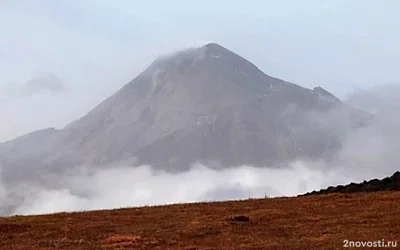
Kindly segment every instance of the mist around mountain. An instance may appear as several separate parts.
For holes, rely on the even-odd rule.
[[[13,98],[26,98],[37,95],[42,93],[63,94],[68,93],[68,87],[58,76],[51,72],[41,72],[31,77],[23,82],[13,82],[6,84],[6,88],[2,90],[4,97]]]
[[[144,71],[88,113],[60,130],[49,128],[33,132],[0,145],[0,214],[39,213],[69,210],[95,209],[137,205],[162,204],[176,202],[290,195],[295,195],[341,183],[381,177],[391,174],[397,167],[393,164],[400,160],[397,152],[400,133],[393,110],[371,114],[364,111],[366,99],[360,94],[356,105],[352,105],[350,100],[343,102],[320,86],[310,89],[267,75],[250,62],[231,51],[217,44],[212,43],[198,48],[193,48],[158,58]],[[376,103],[366,102],[370,105],[379,105],[379,99]],[[394,100],[393,105],[400,107],[399,103]]]

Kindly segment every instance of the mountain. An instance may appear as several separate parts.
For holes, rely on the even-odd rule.
[[[313,191],[305,194],[305,196],[314,195],[326,194],[337,193],[351,193],[366,192],[389,191],[400,191],[400,171],[396,171],[392,176],[384,178],[380,180],[378,179],[374,179],[360,183],[352,183],[345,185],[340,185],[335,187],[331,186],[326,189],[324,189],[317,191]]]
[[[54,135],[52,140],[33,139],[34,134],[21,139],[18,147],[23,148],[33,141],[43,145],[39,155],[29,157],[29,164],[55,171],[68,167],[83,165],[101,166],[106,165],[128,165],[149,164],[156,168],[171,171],[187,170],[192,163],[199,162],[218,167],[248,164],[258,166],[275,166],[297,159],[329,159],[333,157],[336,149],[340,148],[341,141],[347,132],[362,125],[368,120],[369,116],[343,103],[332,94],[320,87],[311,90],[267,75],[249,61],[214,42],[201,47],[189,49],[158,58],[144,71],[114,94],[101,103],[86,115],[61,130],[51,130],[44,136]],[[5,151],[4,146],[0,146],[0,154]],[[25,156],[23,149],[20,150],[19,156]],[[16,163],[9,160],[8,165]],[[3,158],[10,157],[3,154]]]

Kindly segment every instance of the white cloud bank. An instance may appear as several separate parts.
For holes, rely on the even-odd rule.
[[[190,171],[177,174],[154,172],[151,167],[147,166],[123,168],[116,168],[99,170],[92,174],[79,174],[61,178],[57,181],[63,184],[56,188],[50,188],[38,183],[20,183],[16,186],[10,187],[0,186],[0,203],[3,207],[2,215],[23,214],[38,214],[65,211],[75,211],[114,208],[133,206],[154,205],[184,202],[206,201],[256,198],[282,196],[290,196],[339,183],[345,183],[353,179],[343,174],[342,170],[329,170],[325,172],[316,166],[312,168],[300,162],[296,162],[290,167],[282,169],[257,168],[249,166],[238,167],[221,170],[214,170],[201,165],[193,166]]]

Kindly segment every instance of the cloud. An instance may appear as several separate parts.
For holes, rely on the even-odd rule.
[[[318,168],[310,168],[300,162],[296,162],[289,167],[282,169],[256,168],[249,166],[238,167],[221,170],[214,170],[202,165],[194,165],[189,171],[177,174],[153,171],[150,166],[130,167],[122,167],[98,170],[87,174],[78,173],[68,176],[57,176],[58,186],[47,186],[42,182],[21,182],[1,188],[0,199],[0,211],[3,215],[20,214],[34,214],[49,213],[61,211],[74,211],[113,208],[148,205],[167,204],[183,202],[208,201],[234,199],[243,199],[268,196],[279,196],[294,195],[320,188],[337,183],[339,178],[341,182],[347,182],[346,177],[332,170],[325,172]]]
[[[40,129],[51,127],[59,128],[64,126],[72,120],[78,118],[80,113],[87,111],[87,105],[82,101],[76,100],[74,92],[58,77],[54,73],[38,73],[25,82],[12,82],[0,86],[0,142],[10,140],[18,136]]]
[[[346,101],[353,106],[358,108],[375,114],[373,121],[367,126],[347,135],[340,153],[338,157],[340,164],[346,164],[349,171],[358,171],[371,176],[382,174],[388,175],[394,170],[399,170],[398,163],[400,160],[399,147],[400,149],[400,118],[397,114],[400,107],[400,85],[392,84],[388,85],[383,85],[366,90],[357,92]]]
[[[20,95],[23,96],[30,96],[41,93],[45,92],[49,92],[53,94],[57,94],[66,92],[66,87],[64,83],[57,76],[52,73],[42,73],[33,77],[21,86],[20,91]]]
[[[7,139],[11,138],[9,136],[10,134],[14,135],[14,131],[16,130],[17,124],[15,124],[15,115],[13,111],[10,107],[10,103],[6,94],[4,94],[1,99],[1,96],[0,99],[0,143],[6,139]]]
[[[400,100],[400,84],[386,84],[384,85],[374,86],[368,89],[363,90],[359,90],[351,94],[346,102],[353,106],[374,114],[386,115],[390,114],[396,110],[399,106]]]
[[[42,94],[45,93],[49,93],[54,95],[57,94],[67,93],[68,89],[64,82],[57,76],[53,73],[49,72],[43,72],[35,75],[26,81],[22,83],[15,82],[11,82],[3,86],[0,90],[0,99],[13,99],[24,98]]]

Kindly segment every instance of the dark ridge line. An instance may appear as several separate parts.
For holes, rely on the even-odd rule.
[[[299,196],[321,195],[325,194],[342,193],[352,193],[367,192],[390,191],[400,191],[400,171],[396,171],[392,176],[384,178],[380,180],[378,179],[374,179],[367,181],[366,180],[361,183],[356,183],[352,182],[346,185],[339,185],[335,187],[331,186],[325,189],[322,189],[318,191],[315,190]]]

